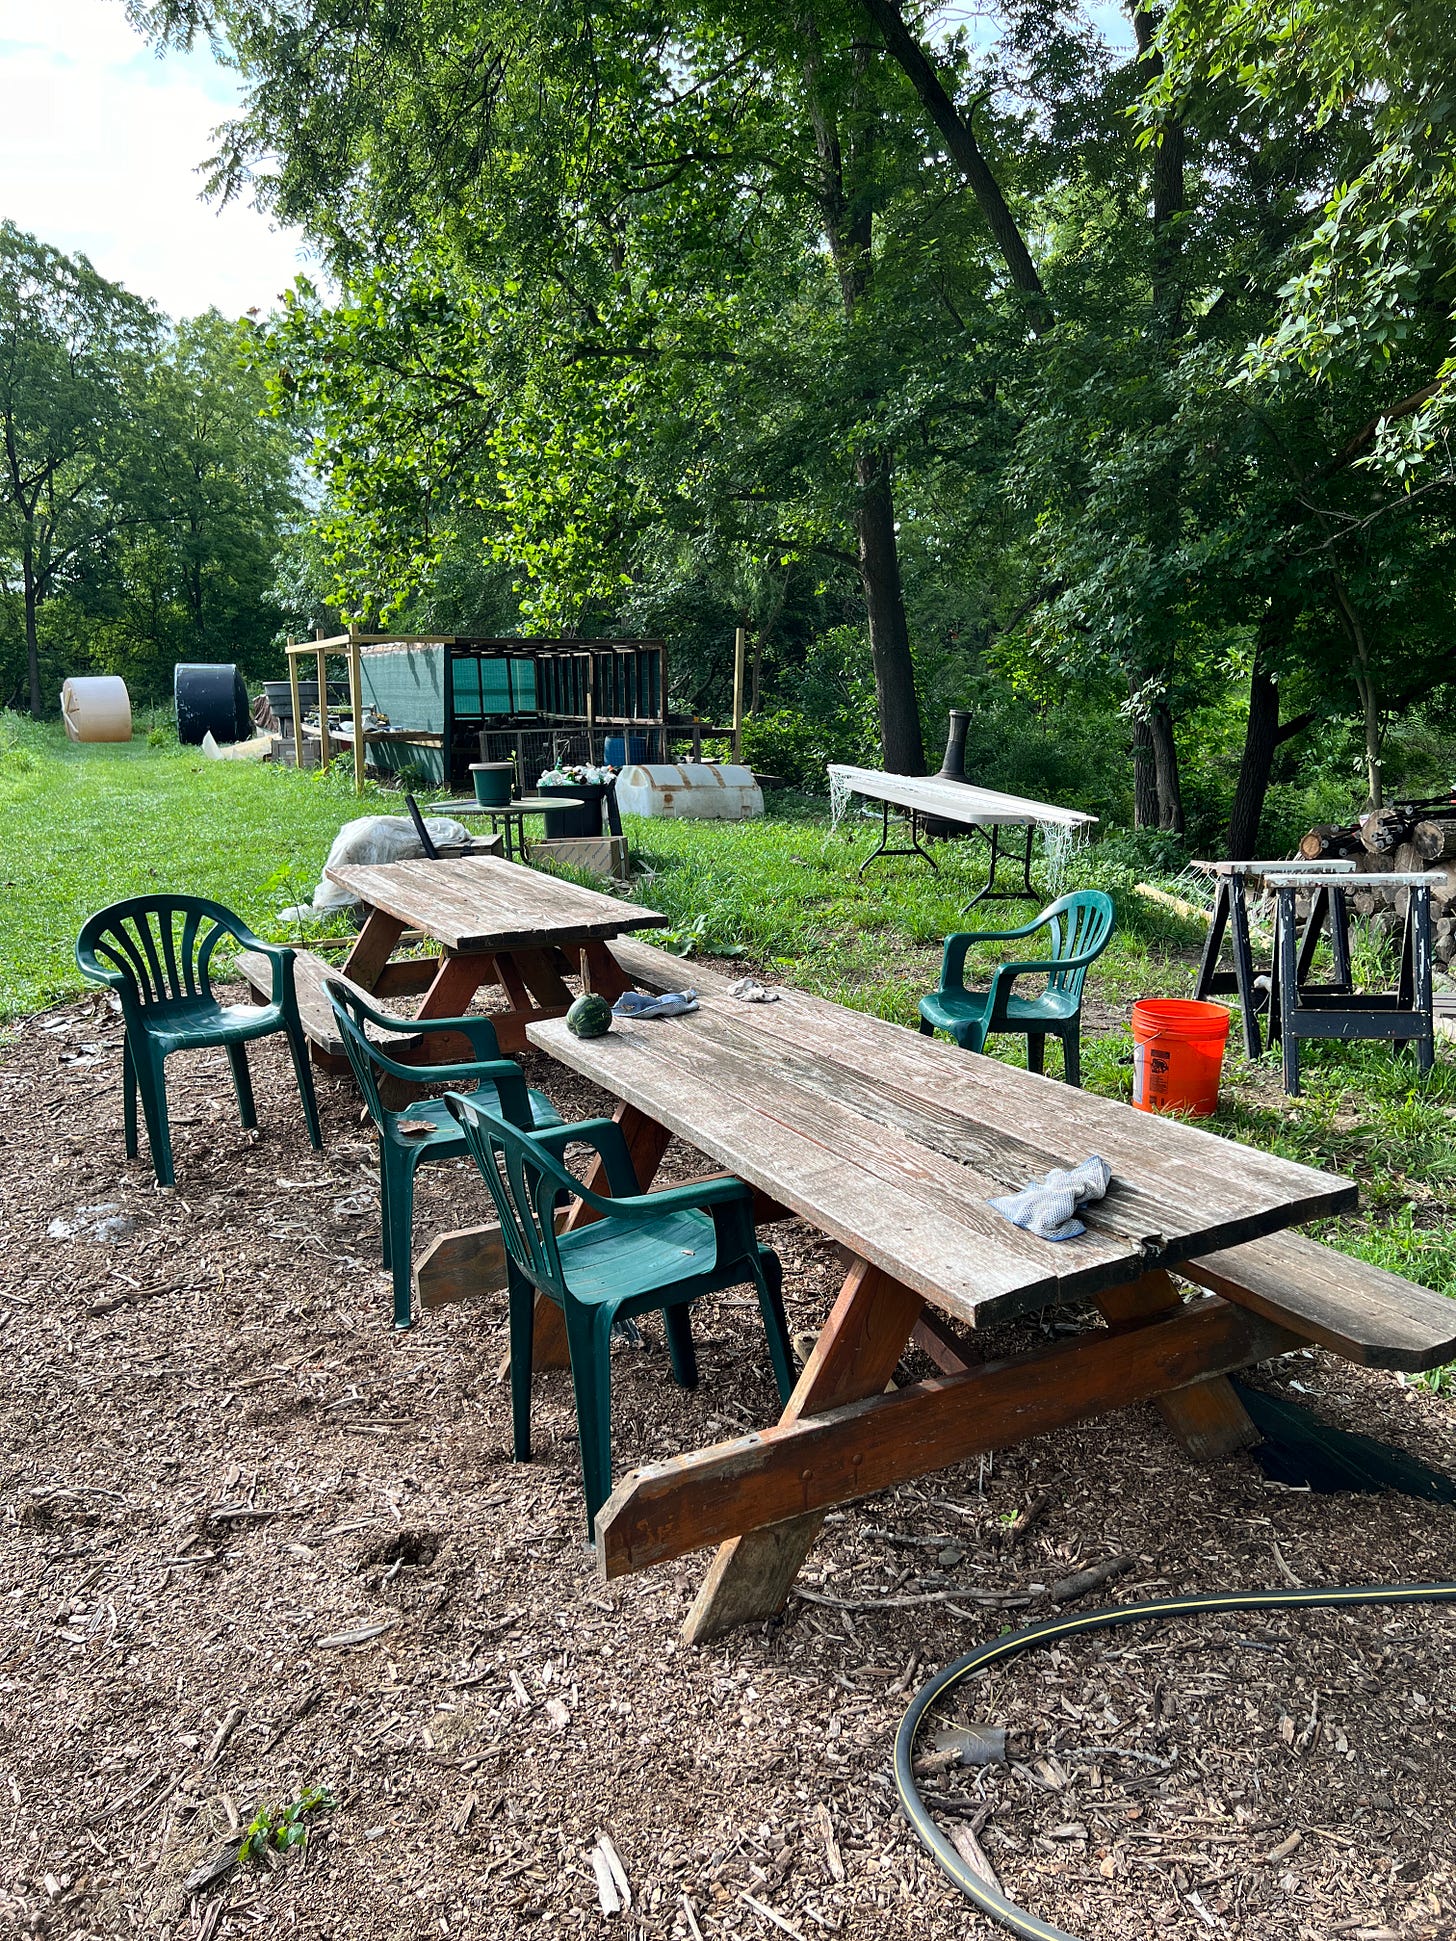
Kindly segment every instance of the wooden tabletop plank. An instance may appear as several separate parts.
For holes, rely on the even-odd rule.
[[[745,1179],[798,1213],[887,1273],[972,1326],[1064,1300],[1076,1301],[1140,1274],[1144,1257],[1130,1240],[1099,1234],[1072,1248],[1039,1240],[1007,1222],[984,1203],[990,1183],[904,1137],[867,1122],[842,1106],[783,1084],[761,1061],[727,1060],[697,1034],[658,1032],[654,1043],[645,1023],[616,1025],[609,1036],[624,1048],[612,1061],[610,1077],[560,1043],[537,1034],[550,1026],[529,1027],[530,1040],[583,1070]]]
[[[937,1107],[965,1123],[963,1152],[983,1150],[987,1167],[1008,1164],[1007,1186],[1018,1185],[1047,1167],[1070,1165],[1095,1152],[1108,1159],[1116,1180],[1150,1195],[1180,1222],[1240,1223],[1264,1207],[1291,1209],[1259,1227],[1261,1233],[1354,1208],[1358,1196],[1353,1182],[1280,1158],[1177,1119],[1139,1112],[1129,1106],[911,1031],[895,1023],[787,989],[779,1004],[752,1008],[752,1029],[777,1042],[768,1057],[803,1051],[867,1076],[889,1096],[901,1095],[927,1114]],[[1007,1153],[1026,1173],[997,1157]]]
[[[797,992],[777,1004],[751,1008],[714,996],[691,1018],[619,1024],[603,1039],[579,1041],[554,1022],[529,1027],[531,1041],[654,1118],[875,1265],[972,1325],[1094,1293],[1213,1247],[1233,1245],[1354,1203],[1352,1185],[1168,1120],[1158,1120]],[[1089,1233],[1074,1242],[1046,1243],[1014,1227],[986,1205],[988,1197],[1097,1150],[1110,1160],[1115,1184],[1102,1208],[1089,1209]]]
[[[329,878],[369,905],[415,926],[450,950],[465,953],[490,952],[611,938],[635,930],[665,927],[671,920],[659,913],[492,856],[435,861],[421,858],[380,865],[350,865],[327,871]]]

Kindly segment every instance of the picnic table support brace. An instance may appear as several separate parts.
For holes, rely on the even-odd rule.
[[[1096,1330],[1009,1359],[964,1367],[957,1373],[801,1413],[799,1418],[680,1457],[644,1465],[621,1480],[596,1519],[599,1568],[607,1581],[725,1540],[689,1622],[688,1638],[701,1642],[731,1625],[772,1617],[790,1593],[794,1576],[827,1510],[972,1458],[1115,1410],[1180,1392],[1303,1345],[1303,1337],[1216,1297],[1201,1297],[1121,1332]]]
[[[1154,1398],[1167,1427],[1187,1454],[1196,1461],[1210,1461],[1256,1445],[1262,1438],[1227,1376],[1218,1375]],[[1180,1310],[1185,1302],[1169,1274],[1155,1269],[1134,1282],[1112,1288],[1093,1298],[1110,1331],[1118,1334]]]

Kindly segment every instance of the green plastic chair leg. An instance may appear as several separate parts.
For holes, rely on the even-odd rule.
[[[691,1331],[690,1309],[686,1303],[664,1309],[663,1318],[674,1378],[681,1387],[690,1390],[697,1388],[698,1371]]]
[[[934,1026],[922,1016],[919,1021],[919,1030],[921,1035],[934,1036]]]
[[[146,1126],[154,1170],[159,1184],[170,1187],[175,1185],[174,1161],[166,1103],[164,1060],[148,1042],[135,1066],[144,1120]]]
[[[509,1275],[509,1325],[513,1444],[513,1459],[527,1462],[531,1457],[531,1391],[533,1368],[535,1289],[512,1269]]]
[[[391,1256],[389,1213],[390,1197],[390,1174],[389,1147],[381,1138],[379,1149],[379,1189],[381,1252],[383,1268],[389,1269],[392,1263]]]
[[[240,1042],[226,1046],[242,1127],[246,1129],[257,1129],[257,1113],[245,1045]]]
[[[138,1082],[129,1041],[124,1039],[123,1052],[123,1105],[125,1154],[128,1159],[135,1161],[139,1156],[137,1113],[137,1098]]]
[[[287,1025],[286,1030],[311,1145],[314,1150],[322,1150],[321,1127],[307,1042],[300,1023],[295,1020]]]
[[[782,1264],[773,1249],[763,1248],[757,1253],[762,1275],[757,1276],[759,1299],[772,1366],[781,1404],[786,1405],[796,1385],[787,1320],[782,1297]]]
[[[1074,1022],[1071,1029],[1062,1034],[1065,1082],[1072,1087],[1081,1088],[1080,1056],[1080,1033],[1078,1024]]]
[[[1045,1065],[1045,1034],[1040,1032],[1027,1034],[1027,1067],[1029,1071],[1039,1074],[1044,1073]]]
[[[406,1157],[402,1163],[397,1164],[388,1188],[388,1206],[382,1209],[382,1226],[387,1226],[389,1265],[393,1280],[393,1308],[395,1329],[409,1329],[412,1322],[412,1236],[414,1167]]]
[[[610,1335],[616,1307],[609,1303],[591,1311],[568,1302],[565,1313],[576,1406],[588,1536],[594,1538],[594,1517],[611,1490],[610,1398]]]

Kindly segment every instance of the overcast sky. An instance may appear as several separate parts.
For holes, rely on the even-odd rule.
[[[129,25],[121,0],[0,0],[0,216],[69,253],[84,252],[103,275],[154,301],[176,318],[215,306],[230,316],[272,307],[305,262],[297,237],[280,232],[246,203],[220,209],[202,200],[199,166],[214,149],[210,131],[228,116],[236,97],[236,78],[204,49],[157,58]]]

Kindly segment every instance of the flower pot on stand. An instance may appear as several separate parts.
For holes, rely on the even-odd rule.
[[[510,803],[515,771],[513,761],[470,763],[470,773],[476,799],[479,805],[485,808],[504,808]]]

